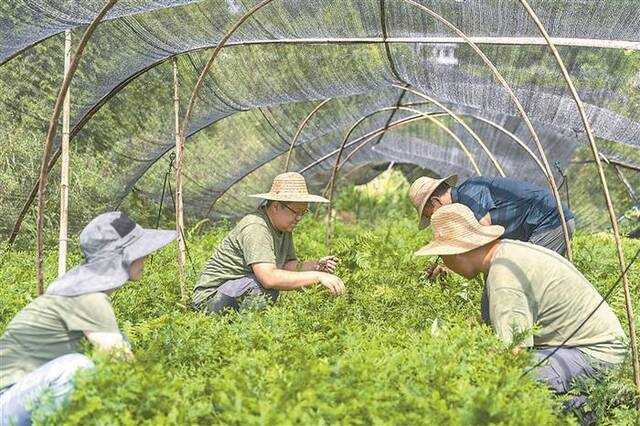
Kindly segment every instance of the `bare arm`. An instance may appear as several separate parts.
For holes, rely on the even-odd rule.
[[[325,256],[316,261],[310,261],[300,262],[296,260],[289,261],[285,264],[283,269],[290,271],[317,271],[326,272],[334,274],[339,263],[339,258],[336,256]]]
[[[106,351],[117,350],[122,351],[129,355],[132,355],[129,345],[126,343],[121,333],[105,332],[94,332],[84,331],[85,335],[91,344],[101,351]]]
[[[341,279],[333,275],[327,273],[315,271],[306,271],[296,272],[289,270],[276,268],[276,264],[266,263],[258,263],[251,266],[254,273],[257,279],[264,288],[280,290],[292,290],[314,284],[319,283],[328,288],[332,293],[337,295],[345,292],[345,286]]]
[[[283,269],[289,271],[317,271],[316,266],[317,268],[318,262],[316,261],[307,261],[301,262],[297,260],[291,260],[284,265]]]

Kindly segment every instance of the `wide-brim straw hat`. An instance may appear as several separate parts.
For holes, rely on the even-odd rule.
[[[433,240],[427,245],[418,250],[413,254],[418,256],[441,255],[452,255],[465,253],[487,244],[501,237],[504,232],[504,226],[494,225],[485,226],[480,224],[472,212],[466,205],[455,203],[440,208],[432,215],[433,233]]]
[[[419,220],[419,229],[423,229],[430,225],[430,219],[422,215],[427,202],[433,193],[440,184],[444,182],[453,187],[457,183],[458,175],[454,174],[441,179],[435,179],[427,177],[421,177],[414,181],[409,190],[409,197],[411,202],[418,212]]]
[[[253,194],[249,197],[259,198],[268,200],[288,202],[315,202],[328,203],[329,200],[321,196],[309,194],[304,177],[300,173],[292,172],[288,172],[277,175],[274,179],[269,193]]]

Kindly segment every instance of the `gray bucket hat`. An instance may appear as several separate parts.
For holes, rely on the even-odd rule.
[[[177,231],[144,229],[131,220],[124,212],[109,212],[100,215],[93,219],[83,230],[80,235],[80,246],[85,258],[85,262],[77,266],[49,285],[45,294],[64,296],[76,296],[96,292],[106,291],[118,288],[129,280],[129,268],[132,262],[146,256],[167,245],[177,237]]]

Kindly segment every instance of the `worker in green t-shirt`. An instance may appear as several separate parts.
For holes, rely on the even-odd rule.
[[[538,360],[550,355],[549,363],[534,369],[537,379],[544,382],[558,393],[566,393],[577,376],[593,377],[610,367],[622,363],[627,351],[626,338],[618,319],[599,293],[571,263],[554,251],[531,243],[500,238],[505,231],[501,225],[481,225],[468,207],[462,204],[454,203],[440,208],[432,216],[433,240],[414,254],[419,255],[440,255],[446,266],[458,274],[470,279],[482,273],[486,279],[481,309],[483,319],[507,345],[516,344],[516,351],[522,348],[531,348]],[[571,409],[584,404],[585,396],[575,396],[570,402]],[[535,333],[530,333],[535,326]]]
[[[56,408],[72,389],[72,379],[78,370],[93,367],[93,362],[82,353],[82,341],[84,337],[99,350],[120,350],[129,356],[130,346],[127,339],[120,331],[109,298],[110,293],[130,280],[135,281],[142,277],[145,257],[169,243],[176,238],[176,231],[152,230],[143,229],[122,212],[109,212],[96,217],[84,229],[80,235],[80,245],[86,260],[49,285],[45,294],[35,299],[20,311],[6,327],[0,339],[0,426],[12,424],[23,425],[31,424],[31,413],[45,396],[53,398],[54,404],[47,407]]]
[[[194,288],[192,298],[194,307],[209,313],[220,313],[226,308],[238,310],[244,298],[265,297],[273,302],[277,299],[279,290],[291,290],[318,283],[326,287],[336,296],[345,292],[345,286],[341,279],[334,275],[339,259],[334,256],[324,257],[317,261],[298,262],[292,236],[292,231],[307,211],[309,202],[329,202],[325,198],[308,193],[304,177],[298,173],[290,172],[275,176],[270,192],[251,196],[266,200],[266,205],[241,219],[216,249],[206,264]]]

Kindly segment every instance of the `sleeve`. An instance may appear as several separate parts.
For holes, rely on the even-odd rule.
[[[288,250],[287,251],[286,261],[297,260],[297,256],[293,237],[290,233],[289,238]]]
[[[239,240],[246,266],[258,263],[276,263],[275,251],[273,238],[269,230],[266,226],[256,223],[245,226],[240,232]]]
[[[488,183],[484,182],[469,182],[458,189],[458,201],[471,209],[477,220],[479,220],[492,210],[496,208],[496,206],[489,189]]]
[[[498,337],[502,339],[507,345],[511,345],[514,338],[514,333],[529,332],[534,325],[533,314],[531,310],[527,296],[516,277],[509,279],[507,274],[504,280],[500,279],[488,287],[489,307],[491,324]],[[533,335],[528,335],[518,346],[530,347],[534,346]]]
[[[119,326],[108,296],[104,293],[91,293],[85,295],[74,297],[71,307],[64,318],[65,325],[69,331],[115,332],[119,332]]]

